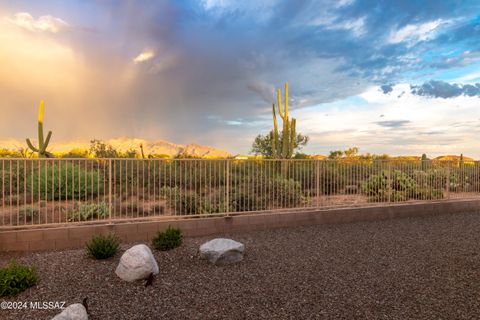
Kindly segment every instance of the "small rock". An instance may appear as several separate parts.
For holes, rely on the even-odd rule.
[[[87,312],[85,308],[82,304],[78,303],[74,304],[72,304],[65,308],[61,313],[56,315],[52,320],[88,320],[88,316]]]
[[[159,270],[158,265],[149,247],[143,244],[139,244],[134,246],[129,249],[123,254],[117,267],[115,273],[123,280],[131,282],[137,280],[146,279],[152,274],[158,274]]]
[[[203,259],[207,259],[210,263],[217,264],[226,264],[235,263],[243,260],[243,257],[245,248],[244,244],[230,239],[221,238],[217,238],[207,242],[200,246],[200,257]]]

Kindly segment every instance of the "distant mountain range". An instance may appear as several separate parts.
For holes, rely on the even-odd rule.
[[[119,138],[115,139],[103,140],[106,144],[110,145],[118,151],[123,152],[134,150],[140,154],[140,145],[143,145],[144,152],[147,157],[149,154],[156,155],[162,155],[175,156],[179,154],[186,154],[201,157],[223,158],[232,156],[229,152],[209,146],[194,144],[183,145],[161,140],[149,140],[133,138]],[[52,142],[47,149],[54,154],[64,154],[76,149],[77,150],[82,149],[87,151],[90,147],[90,140],[80,140],[82,141]],[[22,148],[26,148],[25,140],[11,139],[0,140],[0,149],[20,150]]]

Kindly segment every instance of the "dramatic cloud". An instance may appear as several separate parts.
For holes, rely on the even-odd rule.
[[[68,27],[68,23],[63,20],[59,18],[48,15],[41,16],[36,20],[30,13],[26,12],[20,12],[11,17],[5,17],[6,21],[19,27],[33,32],[42,32],[46,31],[56,33],[66,29]]]
[[[411,92],[416,95],[437,98],[450,98],[457,97],[463,95],[473,97],[475,96],[480,97],[480,83],[476,83],[475,85],[467,84],[459,84],[455,83],[451,84],[447,82],[432,80],[421,85],[415,85],[411,86]]]
[[[480,67],[479,21],[477,17],[480,7],[479,1],[462,1],[461,5],[448,1],[420,1],[288,0],[235,1],[231,0],[141,1],[68,1],[59,6],[57,2],[24,0],[20,3],[11,1],[0,4],[0,105],[1,111],[0,136],[18,138],[35,135],[36,104],[43,98],[46,102],[46,125],[54,131],[53,139],[58,140],[133,136],[150,139],[164,139],[179,143],[197,142],[227,149],[234,153],[248,151],[255,135],[271,129],[271,102],[275,100],[274,91],[289,81],[291,114],[299,119],[297,124],[299,132],[312,134],[311,144],[317,153],[330,145],[322,143],[334,135],[336,140],[331,146],[342,143],[341,134],[331,132],[355,132],[367,146],[369,138],[379,138],[384,129],[392,144],[397,130],[373,123],[381,113],[384,121],[409,120],[400,130],[411,131],[411,135],[398,137],[405,143],[415,141],[416,133],[427,131],[418,128],[416,119],[404,115],[408,113],[421,114],[421,107],[430,110],[429,105],[417,104],[414,110],[395,104],[397,108],[385,110],[375,107],[382,98],[407,104],[414,98],[425,99],[428,89],[417,87],[412,95],[409,86],[398,91],[391,83],[422,83],[432,78],[452,82],[452,78],[470,77],[461,88],[462,94],[447,100],[452,102],[465,97],[478,99],[477,86],[472,84]],[[378,90],[376,99],[366,103],[364,95],[372,89]],[[447,115],[455,105],[450,105],[441,111]],[[18,17],[18,12],[30,12]],[[336,125],[331,127],[326,118]]]

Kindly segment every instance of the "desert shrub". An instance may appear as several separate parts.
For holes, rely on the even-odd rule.
[[[4,160],[0,165],[0,189],[3,189],[4,194],[15,194],[24,191],[25,185],[25,175],[28,174],[32,164],[23,162],[24,161],[16,160],[8,161],[10,160]]]
[[[391,186],[392,190],[401,191],[403,191],[407,193],[412,197],[413,197],[415,193],[415,189],[417,188],[417,184],[415,180],[407,174],[401,171],[397,170],[396,170],[392,172],[390,180],[392,185]]]
[[[254,192],[246,192],[242,190],[241,191],[237,191],[232,194],[231,205],[232,211],[237,212],[247,211],[264,210],[268,207],[268,203],[266,203],[266,198],[259,195]]]
[[[0,268],[0,296],[5,296],[14,295],[23,291],[30,287],[34,286],[38,281],[37,273],[34,267],[22,265],[18,264],[15,260],[11,260],[8,265],[3,268]]]
[[[85,149],[79,148],[75,148],[66,153],[61,156],[63,158],[88,158],[89,154],[89,151]]]
[[[106,259],[115,255],[119,248],[120,241],[116,235],[112,234],[107,235],[100,235],[94,236],[91,240],[86,243],[86,250],[89,256],[96,259]]]
[[[362,184],[362,191],[368,196],[370,201],[386,201],[390,198],[390,201],[404,201],[410,198],[415,198],[415,189],[417,188],[417,184],[415,180],[406,174],[398,170],[395,170],[390,173],[386,171],[382,171],[380,174],[372,175]]]
[[[272,190],[273,193],[267,192],[265,196],[268,203],[272,203],[278,206],[285,207],[294,207],[301,203],[302,198],[302,194],[300,184],[292,179],[288,179],[276,178],[268,182],[268,190]]]
[[[320,166],[323,164],[321,162],[313,161],[303,161],[297,162],[292,163],[292,171],[290,177],[296,181],[298,181],[305,190],[309,190],[316,191],[316,183],[317,165]],[[320,170],[317,171],[320,172]]]
[[[346,183],[344,174],[336,163],[330,162],[323,162],[319,171],[319,178],[320,184],[319,186],[321,194],[329,195],[338,193],[344,189]]]
[[[371,175],[362,185],[362,191],[368,196],[370,201],[386,201],[389,195],[388,184],[388,172],[382,172],[376,175]]]
[[[416,191],[416,195],[415,198],[418,199],[427,200],[442,199],[444,196],[443,191],[442,189],[434,188],[420,188]]]
[[[298,206],[302,200],[302,195],[300,184],[292,179],[285,179],[276,177],[267,181],[263,180],[241,180],[230,186],[230,196],[227,204],[225,187],[216,188],[211,190],[207,193],[202,193],[189,190],[181,190],[177,188],[163,188],[161,192],[167,202],[168,206],[180,214],[198,214],[221,213],[227,212],[227,210],[235,212],[264,210],[270,208],[282,207],[285,208]]]
[[[31,206],[24,206],[19,209],[19,219],[21,220],[30,221],[35,217],[37,216],[39,212],[38,208]]]
[[[160,192],[162,196],[166,201],[168,206],[177,212],[175,213],[187,215],[192,215],[215,212],[216,210],[214,206],[213,206],[211,201],[209,202],[207,196],[204,196],[194,191],[190,190],[181,190],[176,187],[163,187]]]
[[[390,173],[390,177],[388,171],[383,171],[378,174],[370,176],[362,185],[362,191],[369,197],[369,201],[387,201],[389,200],[395,202],[405,201],[411,199],[438,199],[443,197],[443,193],[441,189],[433,188],[431,184],[429,184],[429,177],[428,172],[424,173],[417,171],[413,173],[415,179],[403,172],[398,170],[395,170]]]
[[[157,250],[164,251],[170,250],[175,248],[181,245],[183,236],[181,230],[177,228],[171,228],[170,226],[163,232],[158,231],[156,235],[152,240],[152,244]]]
[[[103,219],[107,217],[109,212],[108,208],[108,204],[104,202],[99,203],[80,204],[77,209],[69,214],[69,221],[84,221],[96,219]]]
[[[27,178],[27,184],[30,190],[33,195],[39,195],[42,200],[77,199],[95,197],[103,193],[104,180],[103,179],[103,174],[96,170],[87,169],[79,165],[72,163],[49,163],[45,166],[42,166],[34,171],[34,173]]]
[[[173,199],[175,202],[177,212],[181,214],[198,214],[202,213],[200,196],[194,191],[185,191],[176,193]]]

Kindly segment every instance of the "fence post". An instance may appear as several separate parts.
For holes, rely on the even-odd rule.
[[[392,190],[393,190],[391,184],[391,162],[387,160],[388,162],[387,179],[387,190],[388,196],[387,200],[389,204],[391,202],[391,198]]]
[[[319,207],[320,191],[320,175],[319,177],[320,169],[320,160],[316,159],[315,161],[316,173],[316,205],[317,209]]]
[[[229,209],[230,190],[230,162],[227,158],[226,163],[225,179],[226,183],[226,215],[228,218],[230,210]]]
[[[447,199],[450,199],[450,167],[451,163],[449,161],[447,164],[447,169],[446,186],[446,195]]]
[[[109,168],[109,178],[108,189],[109,191],[108,202],[109,219],[111,222],[112,218],[112,160],[110,157],[108,166]]]

